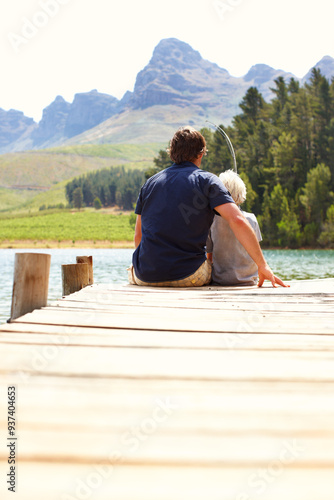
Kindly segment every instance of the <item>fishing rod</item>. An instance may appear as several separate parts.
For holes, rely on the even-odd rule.
[[[228,136],[224,130],[219,126],[213,123],[208,120],[204,120],[208,123],[209,123],[214,126],[219,133],[224,137],[226,141],[230,152],[233,158],[234,165],[234,169],[237,174],[237,165],[235,153],[233,146]]]

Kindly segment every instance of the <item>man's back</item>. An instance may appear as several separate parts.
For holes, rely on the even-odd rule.
[[[208,231],[214,216],[213,207],[225,203],[234,203],[232,199],[216,176],[200,169],[191,162],[184,162],[178,165],[175,164],[150,178],[143,186],[137,202],[136,213],[141,216],[142,236],[141,241],[133,256],[133,263],[136,275],[142,280],[150,282],[159,281],[178,280],[194,273],[206,259],[205,247]]]

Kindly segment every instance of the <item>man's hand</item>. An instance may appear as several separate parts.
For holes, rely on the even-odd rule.
[[[265,266],[258,267],[258,272],[259,276],[258,287],[261,287],[266,279],[270,281],[271,281],[273,287],[276,287],[277,284],[283,287],[288,287],[291,285],[286,285],[282,280],[274,275],[268,264],[263,265]]]

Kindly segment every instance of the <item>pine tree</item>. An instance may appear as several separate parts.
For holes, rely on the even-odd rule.
[[[83,194],[82,189],[81,187],[77,187],[73,192],[73,201],[74,207],[80,210],[82,208],[83,204]]]
[[[307,222],[313,224],[314,231],[318,237],[320,232],[321,226],[324,221],[326,212],[330,205],[333,199],[333,194],[330,190],[330,183],[331,175],[330,170],[325,164],[319,164],[307,174],[307,181],[304,188],[302,189],[303,193],[300,197],[301,203],[305,206]]]
[[[318,242],[319,240],[320,245],[324,246],[328,248],[334,248],[334,205],[332,205],[328,208],[327,213],[327,217],[325,222],[322,228],[322,232],[321,233]]]

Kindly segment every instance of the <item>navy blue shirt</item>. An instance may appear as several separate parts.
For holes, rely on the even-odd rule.
[[[212,223],[214,215],[214,208],[225,203],[234,203],[230,194],[216,175],[202,170],[191,162],[184,162],[180,164],[175,164],[151,177],[142,187],[138,198],[135,213],[141,215],[142,238],[141,242],[133,254],[133,264],[137,277],[143,281],[150,282],[168,281],[182,279],[194,273],[206,259],[205,247],[209,229]]]

